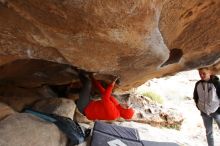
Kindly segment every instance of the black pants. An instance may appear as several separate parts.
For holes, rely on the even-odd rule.
[[[86,106],[87,106],[90,101],[91,97],[91,91],[92,85],[91,81],[88,77],[83,74],[79,74],[79,77],[81,81],[82,85],[82,87],[79,94],[79,99],[77,101],[76,105],[79,111],[84,114],[84,110]]]

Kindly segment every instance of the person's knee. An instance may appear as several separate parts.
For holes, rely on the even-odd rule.
[[[212,136],[213,134],[213,130],[211,128],[207,128],[206,131],[206,135],[208,136]]]

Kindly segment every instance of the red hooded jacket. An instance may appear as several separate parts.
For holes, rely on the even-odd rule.
[[[98,88],[102,96],[102,99],[97,101],[90,101],[90,102],[85,109],[84,112],[87,118],[91,120],[114,120],[120,117],[124,118],[125,119],[131,119],[134,113],[134,110],[131,108],[127,109],[123,108],[113,96],[111,96],[112,90],[114,87],[114,83],[108,85],[108,86],[105,90],[99,81],[93,80],[94,85]]]

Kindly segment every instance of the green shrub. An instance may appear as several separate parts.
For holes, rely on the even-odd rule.
[[[180,130],[181,126],[180,124],[172,124],[174,125],[170,125],[164,126],[167,128],[171,129]]]
[[[144,93],[141,95],[149,97],[151,100],[161,104],[163,103],[163,98],[161,96],[154,92],[150,91]]]

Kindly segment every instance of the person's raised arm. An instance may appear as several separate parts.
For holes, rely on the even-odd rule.
[[[110,97],[112,93],[113,87],[114,89],[115,81],[114,81],[110,84],[109,84],[105,91],[103,97],[102,95],[102,99],[103,101],[110,100]]]
[[[102,100],[109,100],[112,93],[113,87],[114,89],[115,84],[118,79],[118,77],[116,78],[115,79],[111,84],[109,84],[105,91],[105,93],[103,97],[102,96]]]

